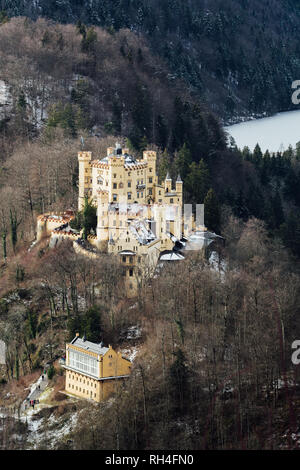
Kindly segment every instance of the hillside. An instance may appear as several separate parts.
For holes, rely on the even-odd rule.
[[[179,148],[189,140],[194,156],[203,157],[208,145],[216,150],[225,146],[216,118],[196,100],[180,81],[174,79],[160,59],[152,54],[146,42],[128,30],[122,30],[116,33],[109,32],[101,28],[90,28],[56,24],[45,20],[31,21],[25,18],[15,18],[0,25],[0,51],[2,102],[0,109],[0,132],[20,136],[36,136],[45,123],[51,129],[61,125],[69,135],[74,137],[80,129],[101,137],[110,134],[128,136],[134,148],[139,149],[151,142],[163,149],[167,148],[173,151]],[[203,136],[198,135],[202,129]]]
[[[299,200],[299,151],[289,149],[282,155],[272,156],[267,152],[264,156],[258,147],[252,155],[249,151],[240,152],[227,139],[215,115],[195,98],[183,81],[172,77],[166,64],[151,52],[148,42],[127,29],[112,33],[100,27],[90,28],[83,25],[64,25],[41,19],[35,22],[26,18],[13,18],[0,26],[1,101],[0,112],[0,191],[4,196],[2,200],[0,227],[5,232],[10,223],[10,210],[24,221],[22,238],[27,241],[34,239],[36,214],[68,207],[76,209],[78,168],[75,156],[82,145],[80,135],[84,136],[86,149],[105,152],[106,145],[127,138],[127,143],[137,155],[148,146],[153,146],[159,153],[158,170],[161,180],[169,170],[174,179],[180,172],[185,184],[184,201],[202,203],[211,186],[217,195],[224,220],[230,212],[244,220],[252,216],[265,220],[272,236],[279,236],[296,256],[300,253],[297,238],[300,223],[298,214]],[[223,222],[219,218],[212,224],[218,232]]]
[[[262,153],[260,148],[239,150],[223,131],[217,115],[230,119],[236,114],[271,111],[287,107],[290,82],[298,72],[297,46],[298,22],[295,3],[268,0],[263,7],[256,1],[154,1],[2,1],[1,5],[12,18],[0,13],[0,337],[7,345],[6,363],[0,366],[0,449],[130,450],[157,449],[189,450],[300,449],[299,421],[300,417],[299,369],[291,359],[293,342],[300,336],[300,275],[300,145],[278,154]],[[51,248],[47,237],[36,240],[37,215],[78,209],[79,174],[77,152],[85,148],[98,160],[117,142],[129,148],[136,171],[140,171],[134,157],[140,157],[144,149],[156,150],[159,182],[169,173],[173,180],[180,174],[183,180],[184,203],[205,203],[205,225],[223,237],[206,251],[190,251],[182,261],[159,263],[157,271],[138,271],[137,297],[128,299],[124,281],[125,268],[133,274],[130,257],[128,266],[124,265],[124,251],[115,243],[118,256],[100,249],[97,257],[89,258],[68,239]],[[78,333],[88,341],[106,344],[133,359],[130,377],[105,401],[98,403],[65,395],[65,370],[62,366],[66,343]],[[95,232],[95,208],[87,202],[71,224],[84,234]],[[36,409],[24,410],[24,401],[47,366],[50,373]],[[92,181],[84,167],[80,172],[88,186]],[[122,175],[118,190],[131,188]],[[129,236],[127,217],[125,229]]]
[[[114,2],[107,0],[76,1],[64,0],[59,2],[44,0],[33,1],[3,0],[2,7],[9,16],[24,15],[34,19],[42,15],[62,23],[75,23],[79,20],[84,23],[103,26],[111,32],[126,28],[149,40],[152,51],[166,61],[174,77],[183,78],[199,99],[209,104],[210,108],[227,121],[237,118],[243,115],[269,113],[291,108],[291,82],[300,78],[299,43],[300,20],[299,15],[299,2],[288,0],[230,0],[225,2],[221,0],[191,0],[183,2],[179,0],[121,0]]]

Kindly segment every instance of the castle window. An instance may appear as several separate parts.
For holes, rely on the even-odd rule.
[[[123,263],[126,263],[126,256],[123,256],[122,259]]]
[[[152,172],[152,168],[149,168],[149,172]]]
[[[113,183],[113,189],[117,189],[117,183]]]
[[[149,192],[148,190],[150,196],[151,194],[152,196],[152,188],[149,188]]]
[[[112,176],[115,178],[118,176],[115,174]]]
[[[133,269],[130,269],[129,272],[129,276],[132,277],[133,277]]]
[[[119,188],[122,189],[123,188],[123,184],[122,181],[119,185]]]
[[[152,177],[149,177],[149,183],[152,183]]]
[[[131,181],[128,181],[128,186],[130,189],[131,185]]]
[[[159,195],[161,195],[161,190],[159,190]]]
[[[132,263],[133,263],[133,258],[131,255],[129,258],[129,262]]]
[[[113,201],[117,201],[117,194],[113,194]]]
[[[173,198],[171,198],[170,201],[170,203],[173,203]]]
[[[132,196],[131,192],[128,192],[127,194],[128,196],[129,201],[132,197]]]

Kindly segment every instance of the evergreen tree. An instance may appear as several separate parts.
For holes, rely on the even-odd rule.
[[[204,209],[205,221],[205,225],[208,229],[213,231],[216,233],[220,233],[220,216],[221,218],[219,202],[214,190],[210,188],[204,200]]]
[[[99,343],[102,335],[101,318],[101,312],[99,307],[95,306],[92,307],[86,311],[84,321],[84,332],[87,340],[88,340],[92,342]]]
[[[186,364],[185,365],[186,360],[183,351],[179,348],[174,354],[175,360],[171,366],[169,371],[170,377],[170,382],[171,394],[173,398],[174,402],[175,411],[179,409],[181,412],[185,409],[186,399],[188,395],[188,372]]]
[[[258,143],[257,143],[254,149],[253,154],[253,162],[257,167],[261,166],[262,162],[262,157],[263,157],[261,149]]]
[[[166,150],[165,150],[161,156],[158,162],[158,167],[157,169],[158,173],[158,177],[159,181],[163,181],[165,178],[167,174],[167,173],[170,169],[170,164],[171,166],[170,159],[170,158]]]
[[[209,188],[210,184],[210,176],[208,167],[202,159],[198,164],[196,162],[192,162],[189,167],[189,172],[187,175],[185,184],[186,190],[192,202],[198,204],[202,204]]]
[[[300,258],[300,216],[295,211],[291,211],[286,220],[286,222],[281,225],[280,229],[281,237],[285,245],[290,248],[294,255]]]
[[[187,174],[188,174],[192,160],[191,152],[186,143],[184,143],[184,144],[178,152],[175,158],[175,166],[176,172],[180,174],[183,180],[185,180]]]
[[[96,230],[97,224],[97,210],[95,206],[89,201],[87,197],[85,199],[85,204],[82,213],[82,218],[83,238],[87,240],[87,236],[91,233],[91,229]]]

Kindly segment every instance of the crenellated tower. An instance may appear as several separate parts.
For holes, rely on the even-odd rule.
[[[92,152],[82,151],[78,153],[79,171],[79,184],[78,207],[79,212],[84,206],[84,201],[86,196],[90,197],[92,192],[92,170],[91,168]]]

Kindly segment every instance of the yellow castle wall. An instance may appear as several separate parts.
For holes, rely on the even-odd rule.
[[[99,402],[109,397],[115,390],[119,386],[122,379],[116,377],[129,375],[131,372],[131,362],[123,357],[121,353],[115,351],[110,345],[107,352],[102,356],[96,354],[91,351],[87,351],[75,345],[67,344],[66,347],[66,367],[69,367],[69,350],[72,349],[97,358],[98,360],[98,378],[114,377],[111,379],[101,381],[86,375],[84,373],[66,369],[65,384],[65,391],[81,398],[91,399],[95,401]]]

